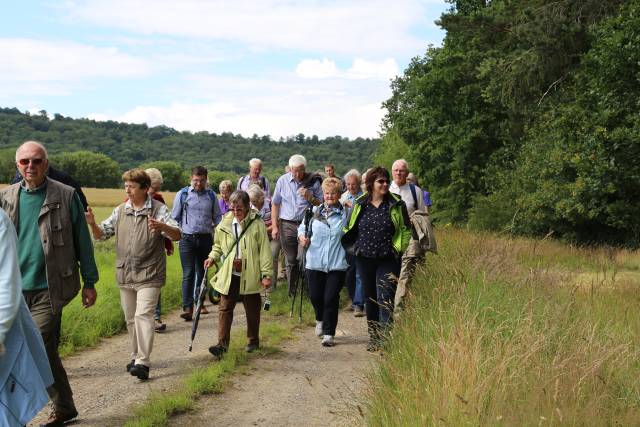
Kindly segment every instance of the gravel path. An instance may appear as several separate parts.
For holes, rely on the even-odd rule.
[[[335,348],[323,348],[310,327],[295,332],[296,339],[283,344],[281,353],[256,360],[243,373],[234,376],[223,394],[202,398],[197,402],[200,410],[171,419],[170,425],[208,426],[217,425],[357,425],[360,419],[357,401],[364,384],[363,374],[376,361],[376,357],[366,352],[366,321],[362,318],[354,318],[350,312],[341,312]],[[173,390],[193,367],[215,363],[207,350],[217,339],[217,310],[213,309],[210,314],[202,316],[193,352],[186,351],[192,324],[180,320],[177,311],[164,319],[168,326],[167,332],[155,335],[150,381],[143,382],[127,373],[124,366],[128,363],[128,336],[123,334],[105,340],[97,347],[66,358],[64,362],[74,394],[74,398],[80,415],[73,425],[92,426],[120,426],[129,418],[132,409],[151,393]],[[234,317],[234,329],[246,322],[243,310],[239,304]],[[49,411],[46,407],[29,426],[36,426],[45,420]]]
[[[296,340],[285,343],[280,353],[255,362],[245,375],[235,375],[222,394],[199,399],[197,412],[185,414],[172,419],[172,425],[187,425],[191,427],[236,425],[243,426],[338,426],[363,424],[361,401],[365,384],[364,374],[371,369],[379,357],[366,351],[367,336],[365,318],[353,318],[352,312],[341,311],[340,315],[335,347],[329,348],[322,347],[312,328],[305,328],[296,333]]]

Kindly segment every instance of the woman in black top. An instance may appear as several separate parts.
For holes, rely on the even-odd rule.
[[[401,257],[408,244],[411,235],[407,210],[400,197],[389,192],[389,172],[381,167],[375,167],[367,173],[365,183],[367,192],[356,200],[346,232],[343,238],[343,243],[348,250],[356,255],[356,266],[361,279],[365,294],[367,319],[370,338],[368,351],[377,351],[391,322],[396,285],[401,265]]]

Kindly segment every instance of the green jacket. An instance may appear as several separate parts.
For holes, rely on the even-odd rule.
[[[392,193],[388,193],[390,205],[390,214],[392,222],[394,226],[394,233],[392,239],[392,243],[393,249],[397,256],[401,256],[408,247],[411,236],[411,227],[406,206],[400,197]],[[368,194],[364,193],[356,199],[349,218],[347,227],[344,228],[344,234],[341,241],[347,252],[357,256],[357,249],[355,246],[357,240],[358,228],[358,223],[362,212],[362,208],[368,201]]]
[[[240,295],[261,293],[261,278],[272,276],[272,258],[269,240],[264,222],[258,217],[256,210],[251,210],[241,223],[243,229],[250,223],[248,228],[238,243],[241,249],[242,269],[240,280]],[[214,289],[224,295],[228,295],[233,269],[233,261],[235,253],[235,247],[231,250],[232,246],[235,241],[235,236],[232,229],[233,212],[227,212],[216,228],[213,248],[208,257],[215,261],[218,268],[210,282]],[[220,263],[221,258],[231,251],[230,255]]]

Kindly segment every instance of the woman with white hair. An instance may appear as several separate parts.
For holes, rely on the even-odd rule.
[[[264,191],[257,185],[251,185],[247,190],[252,208],[256,210],[265,224],[269,239],[272,256],[273,267],[272,286],[266,289],[269,294],[272,289],[276,289],[277,278],[278,260],[280,252],[281,246],[279,239],[272,239],[271,233],[272,227],[271,209],[270,202],[266,200]]]
[[[220,196],[218,202],[220,209],[221,214],[223,215],[228,212],[230,207],[230,203],[229,199],[232,192],[232,182],[229,180],[224,180],[219,184],[219,188]]]

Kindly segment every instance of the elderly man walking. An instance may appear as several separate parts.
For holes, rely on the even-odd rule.
[[[65,369],[62,364],[58,352],[63,307],[75,297],[80,289],[80,275],[84,284],[82,291],[82,302],[85,307],[90,307],[95,303],[97,295],[94,285],[99,280],[92,244],[80,199],[74,189],[51,179],[47,178],[48,156],[44,145],[34,141],[27,141],[19,147],[16,153],[16,163],[23,180],[0,191],[0,204],[14,224],[18,232],[18,258],[23,281],[22,290],[25,301],[42,335],[55,384],[48,390],[53,403],[53,409],[45,426],[57,426],[73,419],[78,415]]]
[[[417,221],[428,221],[427,212],[427,208],[424,203],[423,194],[422,190],[415,184],[408,182],[409,168],[408,162],[404,159],[397,159],[392,166],[392,173],[393,181],[390,186],[390,191],[400,196],[405,203],[414,230]],[[424,260],[425,252],[417,239],[414,231],[408,247],[403,255],[401,269],[400,273],[394,301],[395,309],[394,313],[398,314],[403,307],[404,300],[408,292],[411,281],[415,273],[416,266]]]
[[[304,172],[308,161],[301,155],[292,155],[289,160],[290,171],[278,179],[272,198],[272,239],[280,239],[282,248],[285,254],[289,295],[293,295],[296,284],[300,274],[298,262],[299,245],[297,234],[297,230],[304,217],[305,210],[309,207],[321,204],[323,200],[321,185],[322,178],[318,175]]]
[[[183,313],[179,316],[186,321],[191,321],[193,316],[194,296],[202,280],[204,273],[204,263],[213,245],[213,237],[214,227],[221,221],[220,207],[215,192],[207,186],[208,170],[202,166],[192,167],[190,186],[183,188],[176,194],[171,215],[182,231],[182,237],[179,243],[179,251],[183,271],[182,294]],[[207,313],[203,306],[203,313]]]
[[[267,202],[271,199],[271,195],[270,186],[267,178],[262,175],[261,174],[263,166],[261,160],[257,158],[252,158],[249,162],[249,173],[238,180],[237,189],[247,192],[250,186],[256,184],[264,191]]]

